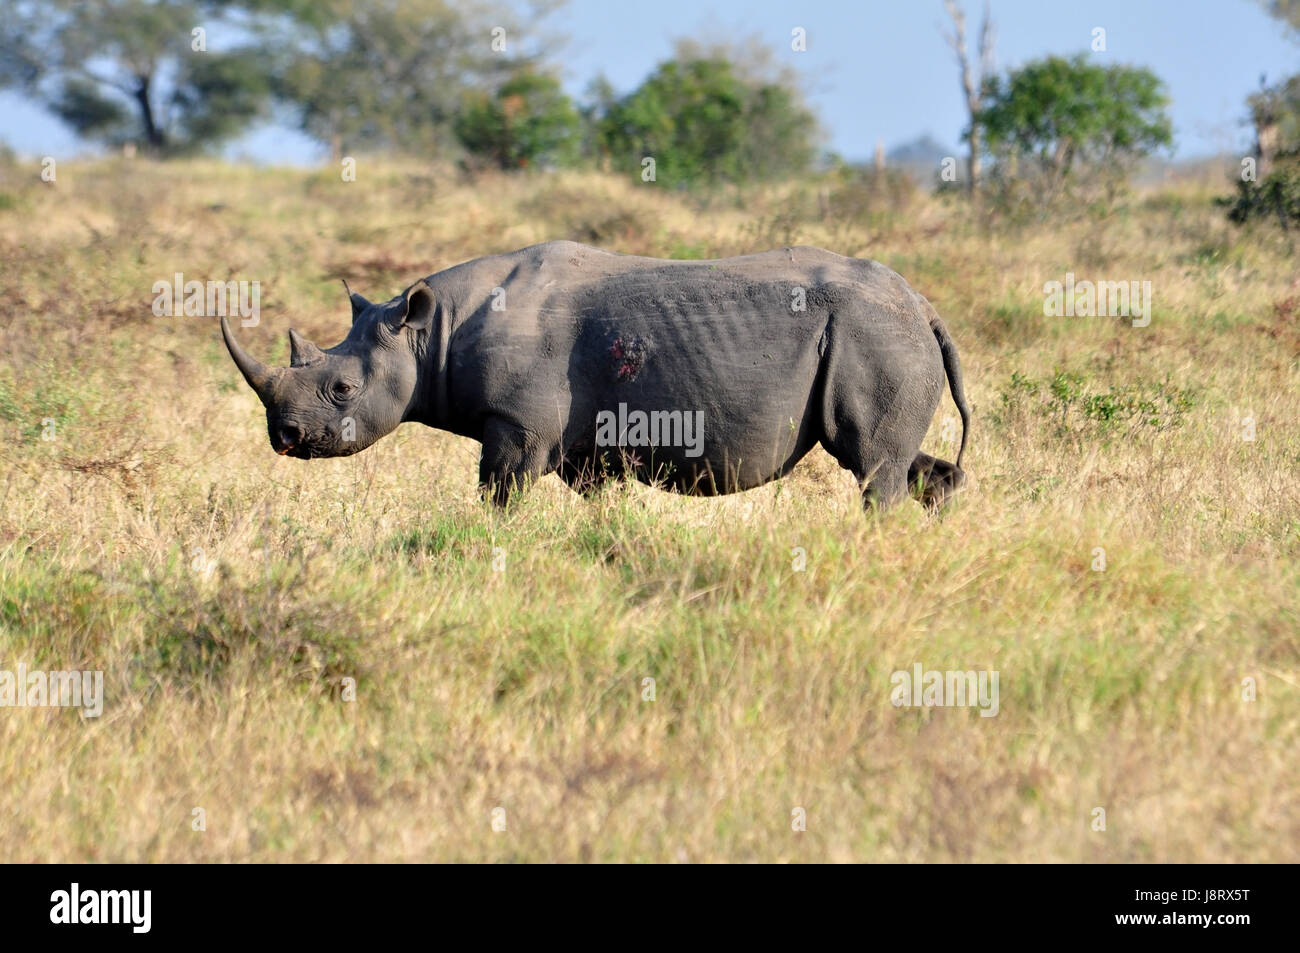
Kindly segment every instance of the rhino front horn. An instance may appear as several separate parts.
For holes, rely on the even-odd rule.
[[[221,316],[220,322],[224,341],[233,359],[246,381],[265,405],[272,400],[275,381],[278,375],[277,371],[266,366],[247,353],[236,341],[225,316]]]
[[[324,357],[323,353],[318,347],[290,328],[289,335],[291,350],[291,367],[299,367],[304,366]]]

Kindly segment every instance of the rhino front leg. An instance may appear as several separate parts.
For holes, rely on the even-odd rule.
[[[480,491],[499,507],[508,503],[512,493],[526,489],[533,481],[550,471],[550,448],[535,434],[499,418],[491,418],[485,426],[479,476]]]
[[[585,497],[592,496],[614,477],[605,461],[593,455],[565,456],[561,461],[558,468],[559,475],[570,488]]]

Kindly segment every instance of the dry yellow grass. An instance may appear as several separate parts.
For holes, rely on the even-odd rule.
[[[902,209],[843,214],[846,197],[791,185],[701,207],[647,185],[588,174],[461,180],[442,170],[362,163],[358,183],[301,171],[113,161],[60,165],[54,186],[25,166],[0,171],[0,668],[102,669],[107,687],[102,718],[56,709],[0,709],[0,842],[4,861],[542,860],[739,861],[1294,861],[1300,858],[1300,419],[1300,293],[1290,249],[1276,235],[1234,232],[1210,200],[1227,186],[1189,184],[1137,197],[1113,215],[986,233],[957,205],[921,196]],[[464,259],[564,236],[635,254],[717,257],[797,242],[880,260],[899,271],[943,313],[960,349],[976,418],[968,462],[976,484],[939,520],[910,504],[877,520],[863,517],[851,479],[819,450],[785,482],[732,498],[696,501],[633,486],[580,500],[550,476],[505,515],[478,503],[475,443],[409,425],[355,458],[305,463],[270,453],[260,407],[222,351],[214,319],[153,317],[151,284],[171,277],[259,280],[263,324],[240,335],[254,353],[284,362],[290,323],[327,346],[347,327],[339,276],[373,299]],[[1149,328],[1107,318],[1044,318],[1042,284],[1070,271],[1082,279],[1151,280],[1155,307]],[[893,707],[889,675],[918,661],[927,669],[998,670],[1000,712]],[[926,447],[949,457],[946,396]],[[806,810],[807,831],[792,831],[793,809]]]

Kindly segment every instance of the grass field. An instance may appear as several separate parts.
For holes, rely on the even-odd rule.
[[[118,160],[61,164],[52,185],[31,165],[0,169],[0,668],[103,670],[105,709],[97,719],[66,708],[0,708],[0,859],[7,861],[1300,861],[1300,284],[1291,247],[1275,232],[1234,231],[1211,201],[1228,183],[1188,183],[1136,194],[1111,215],[986,231],[959,202],[787,185],[701,206],[654,186],[590,173],[463,180],[439,170],[363,163],[353,184],[333,173]],[[271,453],[262,408],[225,353],[214,318],[153,316],[153,282],[185,278],[260,281],[262,324],[238,332],[252,353],[284,365],[290,324],[326,347],[343,337],[349,316],[339,277],[375,301],[464,259],[555,238],[662,257],[720,257],[797,243],[878,260],[896,269],[942,313],[960,349],[975,420],[966,463],[974,484],[939,518],[912,504],[866,518],[851,477],[818,449],[785,481],[731,498],[696,500],[633,485],[581,499],[551,476],[504,514],[478,501],[476,443],[409,424],[354,458],[304,462]],[[999,713],[891,705],[891,673],[913,667],[999,672]],[[1151,281],[1153,320],[1043,316],[1043,285],[1071,272],[1079,279]],[[925,448],[951,460],[955,412],[946,393]]]

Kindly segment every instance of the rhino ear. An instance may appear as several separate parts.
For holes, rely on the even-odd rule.
[[[395,331],[407,328],[414,330],[426,330],[430,325],[437,303],[432,291],[422,279],[408,290],[400,307],[393,317]]]
[[[352,312],[352,321],[354,324],[360,315],[371,306],[371,303],[359,294],[351,292],[345,278],[343,280],[345,290],[349,296]]]

